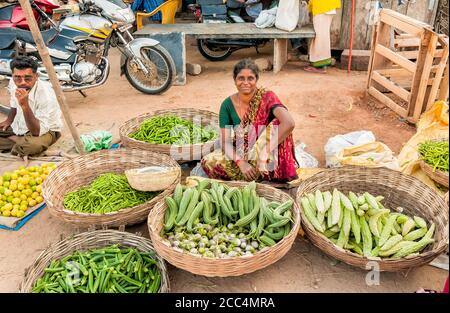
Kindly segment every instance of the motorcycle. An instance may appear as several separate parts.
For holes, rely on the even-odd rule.
[[[29,26],[21,7],[18,3],[14,3],[0,8],[0,28],[6,27],[7,28],[19,28],[29,30]],[[59,8],[59,6],[52,3],[46,0],[35,0],[36,5],[38,5],[41,10],[48,15],[51,15],[54,9]],[[41,30],[49,28],[49,24],[46,19],[42,18],[41,14],[35,10],[33,10],[33,13],[38,25]]]
[[[241,49],[254,47],[257,51],[267,43],[270,39],[197,39],[197,46],[200,53],[207,59],[211,61],[221,61],[226,59],[234,52]],[[213,6],[208,6],[207,12],[203,12],[201,2],[201,0],[195,4],[188,6],[197,18],[199,23],[237,23],[254,22],[254,19],[246,14],[245,9],[245,5],[232,6],[228,0],[226,4],[224,4]]]
[[[69,14],[62,19],[61,23],[41,33],[50,55],[58,78],[64,91],[79,91],[103,85],[108,77],[110,69],[108,55],[110,47],[118,48],[122,52],[120,64],[121,75],[125,74],[126,78],[133,87],[146,94],[159,94],[171,87],[175,71],[175,65],[169,53],[155,40],[148,38],[134,38],[129,30],[133,28],[135,18],[131,9],[121,0],[79,0],[79,13]],[[26,55],[34,57],[39,61],[39,55],[32,36],[28,31],[12,28],[0,28],[0,74],[11,76],[10,63],[16,55]],[[49,79],[45,69],[42,65],[38,70],[41,79]],[[43,13],[34,1],[30,1],[33,8],[41,14]]]

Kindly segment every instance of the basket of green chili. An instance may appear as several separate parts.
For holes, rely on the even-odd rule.
[[[152,152],[132,149],[115,149],[113,150],[105,150],[84,155],[64,162],[48,176],[43,185],[42,191],[51,215],[66,222],[83,227],[97,226],[110,227],[116,227],[124,225],[131,225],[145,221],[149,212],[155,203],[162,199],[173,191],[176,185],[180,181],[181,171],[178,163],[166,155]],[[146,167],[159,166],[176,169],[179,174],[173,182],[165,190],[149,192],[135,190],[128,182],[125,172],[131,169]]]
[[[199,160],[204,156],[213,151],[216,142],[219,137],[218,118],[217,114],[209,111],[187,108],[178,108],[180,109],[160,110],[142,115],[127,121],[120,127],[119,132],[123,146],[138,149],[157,152],[169,155],[177,161],[188,161]]]
[[[169,292],[169,281],[164,260],[156,253],[150,240],[130,233],[113,230],[99,230],[81,233],[53,244],[42,252],[32,265],[27,269],[19,288],[22,293],[153,293],[164,293]]]
[[[449,186],[449,140],[430,140],[424,142],[419,145],[419,153],[421,157],[420,165],[423,171],[432,179],[436,182],[448,188]]]

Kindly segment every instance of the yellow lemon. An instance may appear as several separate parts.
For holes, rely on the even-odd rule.
[[[19,210],[20,209],[20,205],[16,204],[14,205],[13,206],[13,210]]]
[[[33,192],[31,196],[34,200],[35,199],[39,196],[39,193],[37,192]]]
[[[17,185],[15,184],[10,184],[9,188],[12,192],[13,191],[17,190]]]
[[[39,197],[35,197],[37,198],[35,199],[37,203],[42,203],[43,201],[43,197],[41,196],[37,196]]]
[[[4,206],[6,210],[10,210],[8,211],[12,210],[13,206],[11,203],[6,203],[8,204],[4,204],[6,205]]]
[[[25,186],[23,184],[19,183],[17,186],[17,190],[21,191],[25,189]]]
[[[36,190],[34,191],[41,193],[42,191],[42,187],[43,186],[40,185],[36,186]]]
[[[26,201],[27,199],[27,195],[23,194],[22,195],[21,193],[20,198],[22,201]]]
[[[2,213],[3,216],[6,217],[10,217],[11,216],[11,212],[8,210],[4,210]]]
[[[11,216],[16,217],[17,217],[17,214],[18,210],[17,209],[13,209],[12,211],[11,209]]]
[[[41,177],[36,177],[36,179],[35,179],[37,184],[39,185],[42,184],[43,180]]]
[[[13,191],[9,189],[6,189],[4,193],[5,196],[9,196],[13,194]]]
[[[7,196],[5,195],[1,195],[1,200],[6,201],[7,200]]]
[[[22,168],[19,172],[20,175],[23,176],[27,175],[28,174],[27,170],[23,169]]]
[[[31,186],[35,186],[36,184],[36,180],[32,178],[28,180],[28,185]]]
[[[19,209],[17,212],[16,216],[19,218],[23,217],[25,214],[25,212]]]
[[[9,181],[5,181],[3,184],[3,187],[8,188],[9,188],[10,184],[10,182]]]
[[[31,188],[32,192],[36,191],[36,186],[32,186]]]
[[[2,186],[4,182],[1,176],[0,177],[0,186]]]
[[[20,204],[21,206],[25,206],[24,205],[28,207],[28,200],[22,200]]]
[[[6,189],[6,188],[0,185],[0,194],[4,194],[4,193]]]
[[[13,196],[16,198],[20,197],[21,193],[21,192],[16,190],[16,191],[13,192]]]
[[[21,199],[19,198],[14,198],[12,202],[13,205],[17,205],[21,203]]]
[[[32,199],[33,200],[29,200],[28,205],[29,203],[29,207],[33,207],[37,204],[36,200]]]
[[[28,188],[22,191],[24,192],[21,192],[27,196],[30,196],[33,192],[33,190],[29,188]]]
[[[11,194],[10,196],[7,197],[7,202],[12,203],[12,202],[14,198]]]
[[[20,176],[16,173],[13,173],[11,176],[11,180],[17,180],[19,177]]]

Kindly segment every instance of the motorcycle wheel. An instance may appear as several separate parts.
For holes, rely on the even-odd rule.
[[[208,40],[202,39],[198,39],[197,41],[197,45],[200,53],[207,59],[214,62],[218,61],[222,61],[229,57],[232,53],[231,47],[224,47],[220,46],[214,47],[209,47],[208,42]]]
[[[174,74],[174,70],[172,66],[171,57],[169,53],[162,47],[158,45],[159,46],[151,46],[142,48],[142,54],[145,54],[145,58],[140,59],[144,64],[149,73],[145,74],[133,60],[132,58],[127,58],[125,65],[125,74],[127,79],[132,86],[143,93],[150,94],[159,94],[167,90],[172,84]]]

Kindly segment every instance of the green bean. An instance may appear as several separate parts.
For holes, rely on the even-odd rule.
[[[449,142],[447,141],[430,140],[424,142],[420,144],[418,150],[420,154],[422,159],[428,164],[433,167],[433,171],[440,170],[438,171],[448,172],[449,168]]]
[[[214,140],[218,138],[218,132],[211,126],[201,127],[188,120],[172,115],[166,115],[164,116],[156,116],[142,122],[137,131],[129,134],[129,137],[137,140],[157,144],[177,144],[181,145],[190,144],[195,144]]]
[[[126,176],[112,173],[107,173],[98,177],[88,186],[82,187],[75,191],[70,192],[65,195],[63,203],[66,209],[77,212],[102,214],[119,211],[119,210],[136,206],[146,202],[155,197],[159,193],[155,192],[143,192],[132,189],[127,180]]]

